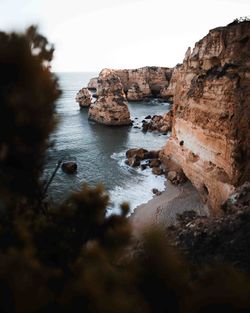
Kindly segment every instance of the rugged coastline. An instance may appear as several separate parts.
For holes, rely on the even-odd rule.
[[[127,69],[119,70],[113,69],[115,75],[117,75],[120,79],[125,93],[128,101],[144,101],[151,98],[157,98],[155,97],[166,99],[170,98],[167,94],[165,97],[164,91],[169,85],[171,79],[173,68],[150,66],[140,68],[136,69]],[[96,91],[98,96],[98,83],[101,79],[102,71],[98,77],[92,78],[88,84],[88,90]]]
[[[222,214],[221,207],[235,189],[249,179],[250,174],[248,160],[250,155],[249,120],[249,95],[250,77],[249,62],[250,34],[249,21],[241,21],[210,30],[208,35],[195,44],[194,49],[188,48],[182,64],[178,64],[175,68],[147,67],[131,70],[112,70],[104,69],[97,78],[92,78],[88,85],[89,90],[96,90],[97,101],[90,106],[90,119],[93,115],[91,112],[95,106],[106,107],[102,102],[111,103],[118,91],[110,89],[114,84],[110,81],[109,91],[105,87],[106,81],[102,78],[107,73],[112,73],[119,85],[119,89],[122,93],[123,101],[142,101],[154,97],[173,101],[173,106],[169,113],[162,116],[145,117],[142,127],[142,131],[158,131],[166,133],[171,130],[171,136],[160,154],[159,169],[153,173],[158,175],[164,173],[168,180],[176,183],[178,177],[184,175],[192,184],[212,214]],[[141,165],[137,155],[127,159],[127,164],[135,167]],[[111,126],[112,122],[103,122],[104,114],[96,111],[94,120]],[[102,97],[106,97],[105,102]]]
[[[220,312],[237,313],[250,312],[250,207],[249,146],[250,44],[249,21],[242,19],[220,28],[215,29],[195,45],[194,50],[189,49],[183,63],[175,68],[168,86],[160,90],[173,98],[173,106],[157,100],[129,103],[121,79],[114,70],[104,69],[99,76],[96,102],[87,88],[82,88],[94,73],[59,73],[57,77],[51,70],[54,48],[34,25],[23,32],[0,33],[1,96],[0,179],[0,254],[0,279],[1,293],[0,312],[19,313],[81,312],[90,313],[208,313]],[[97,26],[107,24],[109,33],[117,25],[115,17],[120,17],[119,11],[110,18],[105,8],[104,21],[97,20]],[[119,44],[128,33],[128,25],[124,24],[126,33],[111,34],[112,45]],[[158,23],[154,24],[151,10],[146,22],[151,30],[159,31]],[[133,208],[140,202],[148,202],[138,206],[132,215],[127,201],[134,199]],[[118,127],[134,120],[137,127]],[[71,103],[79,89],[76,99],[80,107]],[[159,5],[153,14],[158,19]],[[139,94],[143,91],[135,88],[131,91]],[[71,17],[66,13],[65,22],[69,31],[67,19]],[[138,42],[140,32],[133,32]],[[103,42],[99,40],[98,47],[104,48]],[[45,177],[46,173],[52,174],[49,180]],[[144,28],[144,33],[150,39],[149,33]],[[105,44],[111,42],[104,36]],[[139,24],[138,14],[134,21]],[[56,198],[59,193],[63,198]]]
[[[179,169],[183,171],[187,177],[197,189],[203,200],[214,214],[221,214],[221,206],[233,192],[235,188],[249,179],[249,131],[250,127],[249,122],[250,107],[249,94],[250,83],[249,56],[249,45],[250,23],[247,21],[211,30],[208,35],[198,42],[193,50],[188,49],[183,64],[175,68],[168,89],[168,94],[173,96],[174,101],[173,108],[173,121],[172,134],[164,149],[163,163],[168,171]]]
[[[188,49],[183,63],[175,69],[167,93],[174,96],[172,133],[169,140],[161,153],[166,176],[172,171],[183,171],[188,180],[183,184],[175,186],[167,180],[165,191],[158,196],[154,196],[150,201],[141,205],[136,208],[130,218],[137,247],[138,241],[148,228],[157,227],[163,230],[171,245],[178,248],[192,264],[199,265],[216,260],[223,263],[229,263],[241,271],[249,271],[249,265],[250,255],[248,249],[249,241],[250,189],[249,160],[250,100],[249,96],[250,80],[250,35],[250,21],[245,21],[241,23],[234,22],[226,27],[221,27],[210,31],[208,35],[198,42],[193,50]]]

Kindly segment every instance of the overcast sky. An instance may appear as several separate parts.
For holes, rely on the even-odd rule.
[[[237,17],[250,15],[250,0],[171,0],[89,0],[0,0],[0,30],[21,30],[33,23],[38,24],[41,32],[56,46],[56,52],[53,67],[54,71],[99,71],[103,68],[134,68],[147,65],[172,66],[182,62],[185,52],[189,46],[193,47],[196,42],[207,34],[209,29],[227,24]]]

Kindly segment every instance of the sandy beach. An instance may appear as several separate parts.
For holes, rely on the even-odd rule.
[[[197,191],[189,181],[184,184],[180,186],[176,186],[172,184],[168,181],[166,181],[166,189],[162,194],[158,196],[154,196],[151,200],[146,203],[139,205],[130,216],[130,220],[132,224],[133,232],[134,236],[138,237],[143,233],[146,228],[156,226],[165,228],[172,225],[176,222],[176,215],[188,210],[192,210],[196,211],[198,215],[208,215],[209,213],[208,207],[202,202],[200,197]]]

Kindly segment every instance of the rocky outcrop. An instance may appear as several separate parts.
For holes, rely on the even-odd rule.
[[[212,30],[201,40],[197,42],[193,50],[188,49],[183,64],[177,66],[174,71],[168,88],[164,90],[165,96],[173,96],[174,100],[173,111],[173,120],[172,135],[164,150],[166,165],[173,163],[182,169],[185,174],[197,188],[214,213],[217,213],[221,205],[235,188],[250,178],[250,76],[250,21],[234,23],[225,27],[220,27]]]
[[[152,117],[148,118],[148,117],[143,120],[142,130],[145,132],[150,131],[157,131],[165,133],[168,132],[172,129],[172,120],[173,116],[172,111],[171,109],[170,111],[162,115],[155,115],[151,118]]]
[[[87,88],[90,90],[95,90],[93,91],[97,90],[98,84],[98,79],[99,78],[95,77],[91,79],[88,84]]]
[[[141,148],[136,148],[132,149],[129,149],[126,153],[127,160],[126,158],[125,163],[126,164],[132,167],[136,167],[141,166],[141,170],[145,170],[148,167],[150,167],[154,175],[162,175],[164,172],[162,167],[161,166],[160,154],[161,150],[155,151],[156,150],[149,151],[145,149]]]
[[[144,68],[132,69],[116,70],[112,70],[120,79],[123,86],[124,91],[129,101],[141,101],[153,97],[162,97],[161,90],[168,86],[171,78],[172,72],[172,68],[160,67],[142,67]],[[98,88],[99,84],[97,84],[96,79],[92,79],[89,83],[88,88],[93,87],[97,87],[97,94],[99,94]],[[163,95],[165,98],[168,97]]]
[[[64,161],[61,166],[62,169],[65,173],[70,174],[74,174],[77,170],[77,163],[74,161]]]
[[[89,92],[88,88],[82,88],[76,95],[76,102],[78,102],[80,107],[82,108],[83,107],[89,107],[91,105],[92,101],[91,93]]]
[[[100,123],[107,125],[127,125],[131,124],[130,115],[125,94],[120,79],[113,70],[105,69],[100,73],[98,80],[98,87],[97,85],[98,93],[98,97],[95,103],[91,104],[89,111],[89,119],[93,120]]]

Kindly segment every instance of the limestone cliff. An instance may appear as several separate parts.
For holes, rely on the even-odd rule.
[[[175,67],[169,86],[163,90],[165,96],[173,96],[174,100],[173,112],[174,116],[173,121],[172,135],[165,148],[166,163],[170,168],[174,164],[182,168],[185,174],[198,189],[214,212],[218,212],[219,207],[228,197],[235,187],[250,179],[250,51],[250,21],[238,23],[233,23],[225,27],[220,27],[212,30],[203,39],[196,43],[193,51],[189,47],[182,65]]]
[[[169,83],[172,73],[172,69],[164,67],[148,67],[150,66],[136,69],[112,70],[120,79],[123,86],[124,91],[129,101],[141,101],[151,97],[169,97],[164,95],[164,92],[161,96],[161,90],[167,87]],[[97,94],[99,94],[98,90],[98,86],[96,86],[96,80],[92,79],[88,84],[88,88],[92,89],[97,87]]]
[[[168,86],[171,76],[172,72],[172,68],[160,67],[151,67],[147,66],[149,67],[144,67],[136,69],[130,70],[116,70],[117,75],[120,77],[125,91],[127,94],[127,99],[131,101],[135,100],[139,101],[149,97],[156,96],[160,96],[160,90]]]
[[[100,123],[107,125],[128,125],[131,123],[129,110],[128,109],[126,97],[120,79],[113,70],[105,69],[101,71],[98,80],[97,90],[98,92],[98,97],[95,103],[92,103],[89,109],[89,119],[94,120]]]

